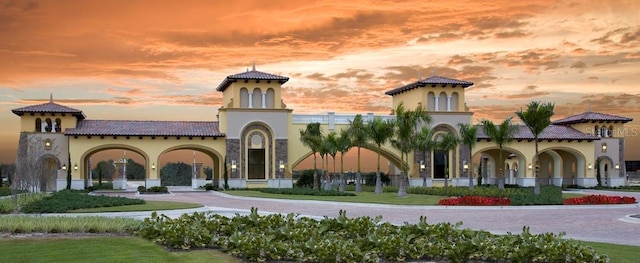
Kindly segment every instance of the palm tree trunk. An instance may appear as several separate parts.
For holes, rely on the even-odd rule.
[[[534,160],[533,174],[535,182],[534,190],[534,194],[539,195],[541,191],[540,186],[538,174],[538,141],[536,136],[535,141],[535,151]]]
[[[346,184],[345,180],[344,171],[344,163],[343,156],[344,158],[344,153],[341,153],[341,165],[340,178],[339,191],[341,192],[345,192],[345,184]]]
[[[448,187],[449,173],[449,166],[448,153],[449,155],[448,151],[445,155],[444,160],[445,158],[444,164],[445,162],[445,173],[444,187],[446,188]]]
[[[499,172],[498,181],[498,188],[502,190],[504,190],[504,184],[503,175],[504,163],[502,159],[503,156],[502,147],[500,147],[499,152],[499,164],[498,174]]]
[[[378,145],[377,163],[376,182],[375,190],[375,194],[381,194],[382,192],[382,186],[380,170],[380,145]]]
[[[362,192],[363,190],[362,184],[361,181],[361,175],[360,156],[360,151],[361,147],[358,147],[357,169],[356,178],[356,182],[355,191],[358,192]]]
[[[469,188],[472,189],[474,188],[474,185],[472,176],[473,172],[472,174],[473,167],[472,164],[472,150],[470,146],[469,153],[470,151],[467,166],[468,164],[467,173],[469,180]]]
[[[421,167],[419,167],[419,171],[422,173],[423,179],[423,187],[427,187],[427,178],[426,169],[425,171],[421,171]],[[423,156],[423,165],[424,163],[426,167],[426,152],[424,151],[422,152]]]
[[[318,181],[317,168],[317,159],[315,151],[313,154],[314,163],[313,182],[313,189],[315,190],[319,189]]]
[[[402,171],[399,180],[398,196],[401,197],[407,196],[407,194],[405,184],[405,177],[407,173],[405,166],[404,158],[404,154],[405,153],[401,152],[401,159],[402,165],[401,163]]]

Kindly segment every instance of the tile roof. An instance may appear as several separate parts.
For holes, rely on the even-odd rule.
[[[80,119],[85,119],[86,117],[82,111],[80,110],[61,105],[50,101],[50,102],[42,104],[37,105],[33,105],[20,108],[12,109],[13,113],[19,116],[26,114],[37,113],[59,113],[70,114]]]
[[[459,80],[438,76],[433,76],[425,79],[421,79],[417,81],[401,87],[385,92],[386,95],[390,95],[392,96],[396,94],[420,87],[424,87],[430,85],[433,87],[440,84],[445,85],[455,85],[453,86],[459,85],[465,88],[469,87],[469,86],[473,85],[473,82]]]
[[[539,140],[598,140],[599,138],[595,136],[583,133],[571,127],[562,125],[554,125],[552,124],[545,129],[539,136]],[[526,125],[518,125],[518,130],[513,137],[514,140],[533,140],[534,136]],[[482,126],[479,126],[477,130],[477,139],[490,139],[484,132]]]
[[[632,121],[633,119],[625,117],[589,111],[579,114],[571,116],[558,120],[554,121],[553,124],[573,124],[577,123],[598,122],[619,122],[624,123]]]
[[[69,128],[65,130],[65,135],[74,136],[170,136],[193,137],[224,137],[225,135],[219,132],[219,122],[187,121],[144,121],[122,120],[84,120],[79,122],[76,128]]]
[[[230,84],[239,80],[263,80],[276,81],[281,84],[286,83],[289,79],[288,77],[257,71],[253,67],[253,70],[245,72],[227,76],[218,86],[216,90],[221,92],[225,90]]]

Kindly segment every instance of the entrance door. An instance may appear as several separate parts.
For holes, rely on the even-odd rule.
[[[445,161],[445,156],[446,152],[442,151],[434,151],[434,178],[437,179],[444,179],[445,177],[445,170],[446,166]]]
[[[266,180],[265,171],[265,149],[248,149],[248,179],[252,180]]]

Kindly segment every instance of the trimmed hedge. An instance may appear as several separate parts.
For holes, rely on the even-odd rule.
[[[275,194],[294,195],[300,195],[323,196],[355,196],[356,194],[348,192],[341,192],[334,190],[315,190],[308,188],[285,188],[281,189],[271,188],[262,188],[258,189],[253,189],[265,193]]]
[[[62,190],[44,198],[24,205],[20,210],[24,213],[64,213],[72,210],[86,208],[108,207],[138,204],[145,204],[145,201],[140,199],[133,199],[122,197],[96,196],[88,195],[86,192],[74,190]]]

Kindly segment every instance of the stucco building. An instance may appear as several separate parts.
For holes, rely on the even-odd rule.
[[[312,153],[300,143],[300,133],[309,123],[318,122],[325,132],[346,129],[355,115],[342,115],[330,112],[324,115],[295,114],[284,102],[281,92],[289,78],[254,69],[228,76],[217,86],[216,91],[222,93],[223,101],[215,117],[206,121],[91,120],[80,110],[55,103],[52,97],[48,103],[13,109],[12,112],[20,117],[21,129],[16,171],[23,178],[33,177],[26,187],[49,191],[64,189],[67,184],[67,173],[71,174],[71,188],[81,189],[91,185],[90,174],[90,157],[97,152],[110,149],[123,149],[137,153],[143,156],[146,175],[145,187],[162,185],[157,165],[162,155],[171,151],[184,149],[202,152],[212,159],[214,183],[221,182],[223,173],[227,172],[230,187],[292,187],[292,170]],[[587,112],[555,121],[542,133],[539,140],[540,150],[539,172],[542,184],[593,186],[599,184],[617,186],[626,184],[624,165],[624,126],[631,118],[593,112]],[[473,169],[475,175],[483,176],[485,183],[494,183],[502,165],[507,183],[531,187],[535,182],[532,176],[534,149],[533,136],[525,126],[520,125],[513,142],[505,146],[505,163],[498,166],[498,147],[479,129],[478,142],[472,150],[473,158],[467,161],[469,149],[461,145],[449,152],[433,151],[424,156],[417,151],[409,156],[411,186],[421,186],[425,180],[429,186],[442,186],[446,177],[450,185],[468,185],[465,169]],[[437,134],[447,132],[458,134],[457,123],[471,123],[473,115],[465,105],[465,92],[473,83],[434,75],[386,92],[392,97],[393,109],[402,102],[409,110],[419,106],[429,111],[434,120],[429,124]],[[393,166],[399,167],[401,152],[387,144],[383,146],[382,154]],[[124,188],[128,184],[125,176],[113,178],[114,188]],[[192,187],[199,187],[206,183],[205,178],[196,174],[192,179]],[[377,117],[393,120],[394,115],[377,115],[365,113],[365,121]]]

